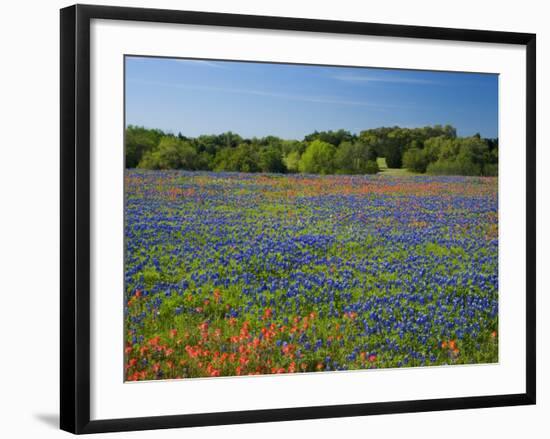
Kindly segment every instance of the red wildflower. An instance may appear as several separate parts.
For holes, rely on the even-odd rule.
[[[158,345],[160,340],[160,336],[155,336],[148,341],[149,345],[153,346],[157,346]]]
[[[284,354],[288,354],[292,352],[293,346],[291,344],[290,344],[283,345],[282,350],[282,351]]]

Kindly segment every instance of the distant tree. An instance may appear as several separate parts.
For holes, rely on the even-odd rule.
[[[390,144],[387,148],[385,154],[384,154],[388,168],[402,168],[402,153],[401,149],[398,145],[394,144]]]
[[[424,149],[424,143],[429,139],[440,136],[447,139],[451,139],[456,137],[456,129],[449,125],[444,126],[438,125],[418,128],[384,127],[362,131],[359,135],[359,139],[373,146],[372,151],[378,156],[385,157],[388,167],[393,168],[399,168],[403,166],[403,156],[406,151],[413,148],[420,149]]]
[[[258,164],[259,167],[262,172],[281,173],[286,172],[286,167],[283,161],[282,155],[279,149],[272,146],[268,146],[261,149],[259,153]]]
[[[233,132],[211,135],[202,135],[194,138],[185,136],[181,131],[178,135],[167,134],[160,130],[129,125],[125,132],[125,166],[129,168],[207,170],[249,172],[303,172],[325,174],[335,173],[362,174],[379,172],[376,160],[378,156],[385,157],[388,167],[399,168],[404,166],[414,171],[448,175],[473,175],[498,176],[498,138],[482,138],[479,134],[469,137],[457,137],[455,128],[449,125],[443,126],[439,125],[416,128],[383,127],[361,131],[357,136],[345,130],[315,132],[306,136],[304,141],[282,139],[275,136],[244,138]]]
[[[456,128],[455,128],[450,125],[445,125],[443,128],[443,135],[452,138],[456,138],[457,136]]]
[[[215,156],[205,151],[198,153],[197,160],[197,169],[202,170],[210,171],[213,169]]]
[[[299,172],[299,167],[301,155],[300,155],[299,151],[295,150],[296,151],[292,151],[285,156],[284,159],[285,166],[288,171],[294,173]]]
[[[365,131],[360,134],[358,141],[368,146],[368,161],[376,161],[379,155],[383,155],[381,150],[381,141],[379,136],[374,133],[370,131]]]
[[[125,164],[126,168],[133,168],[137,167],[144,154],[149,152],[156,148],[164,134],[161,130],[152,130],[141,127],[129,125],[125,131]]]
[[[430,174],[439,175],[452,175],[475,176],[481,175],[481,168],[477,165],[470,162],[461,162],[457,160],[444,160],[439,160],[434,163],[430,163],[427,168],[427,172]]]
[[[484,176],[498,176],[498,164],[494,163],[487,163],[483,165],[483,170],[482,172]]]
[[[364,173],[367,174],[377,174],[380,170],[377,161],[369,160],[366,165],[364,169]]]
[[[281,143],[281,150],[284,156],[288,156],[288,155],[293,152],[297,152],[299,156],[300,155],[304,152],[307,146],[305,143],[297,140],[282,140]]]
[[[424,150],[416,148],[412,148],[404,152],[403,158],[403,166],[408,169],[415,172],[422,173],[426,172],[427,167],[429,163]]]
[[[230,131],[226,132],[219,135],[217,140],[217,144],[222,147],[235,147],[242,143],[243,143],[243,138],[239,135]]]
[[[233,163],[234,148],[230,147],[226,147],[219,150],[215,156],[213,165],[212,169],[215,171],[238,171],[236,164]]]
[[[275,148],[280,148],[283,141],[281,138],[274,136],[270,135],[257,140],[256,142],[252,142],[262,146],[269,146]]]
[[[305,173],[328,174],[333,173],[335,168],[334,163],[334,158],[336,149],[332,144],[318,140],[314,140],[309,145],[301,157],[299,165],[300,171]]]
[[[196,169],[197,154],[194,148],[187,142],[181,140],[173,136],[165,136],[160,141],[158,147],[154,150],[145,153],[138,166],[139,168],[154,169],[181,169],[192,170]]]
[[[216,157],[216,163],[214,169],[218,171],[249,172],[260,172],[259,161],[259,157],[256,148],[252,145],[243,143],[235,148],[227,147],[221,150]]]
[[[451,142],[451,139],[443,136],[438,136],[436,137],[428,138],[424,143],[424,151],[427,161],[430,163],[437,161],[439,158],[442,150],[447,143]]]
[[[410,130],[397,127],[388,133],[387,137],[384,143],[384,154],[388,168],[401,168],[402,166],[403,153],[407,148],[408,144],[412,141],[412,131]]]
[[[456,175],[483,175],[485,166],[491,154],[487,143],[478,134],[471,137],[439,139],[427,142],[428,147],[432,148],[431,153],[437,148],[439,151],[438,158],[427,166],[427,172],[433,174]],[[493,175],[499,171],[493,167],[488,167],[487,172]],[[431,158],[436,154],[431,154]]]
[[[334,161],[336,172],[344,174],[356,174],[361,172],[357,170],[361,165],[361,158],[358,153],[357,149],[353,143],[346,141],[341,144],[338,148],[336,152],[334,157]],[[366,162],[366,156],[364,161]]]
[[[498,138],[486,138],[484,139],[488,146],[489,150],[499,149],[498,148]]]
[[[315,132],[311,134],[305,136],[304,141],[309,143],[315,140],[320,140],[324,142],[332,144],[334,146],[339,146],[343,142],[347,142],[355,140],[355,136],[348,131],[342,129],[335,131],[328,130],[330,131]]]
[[[205,152],[214,155],[221,149],[226,146],[219,143],[219,137],[215,135],[202,135],[192,140],[196,149],[198,153]]]
[[[334,160],[336,172],[344,174],[365,174],[370,172],[373,168],[369,162],[375,162],[375,160],[371,160],[370,148],[366,143],[359,141],[354,143],[346,141],[340,144],[335,154]]]
[[[417,149],[421,150],[424,148],[424,144],[423,140],[417,139],[413,139],[407,146],[405,152],[410,149]]]

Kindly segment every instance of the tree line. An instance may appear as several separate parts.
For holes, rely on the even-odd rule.
[[[176,135],[159,130],[130,125],[125,131],[125,163],[127,168],[204,170],[211,171],[335,174],[374,174],[379,172],[377,157],[384,157],[389,168],[406,168],[414,172],[442,175],[498,176],[498,139],[481,138],[479,134],[469,137],[458,137],[454,127],[437,125],[418,128],[385,127],[365,130],[357,134],[344,130],[314,132],[299,140],[290,140],[272,136],[245,138],[232,132],[194,137],[187,137],[180,133]]]

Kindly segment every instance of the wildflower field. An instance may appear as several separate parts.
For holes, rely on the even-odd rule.
[[[373,176],[329,176],[126,170],[125,185],[125,375],[127,380],[146,380],[460,364],[497,362],[498,358],[498,215],[497,178],[487,177]]]

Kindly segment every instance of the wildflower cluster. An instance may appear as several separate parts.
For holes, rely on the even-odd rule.
[[[125,367],[127,380],[206,377],[494,362],[498,360],[498,219],[497,182],[496,178],[452,177],[324,176],[128,170],[126,174],[125,239]]]

